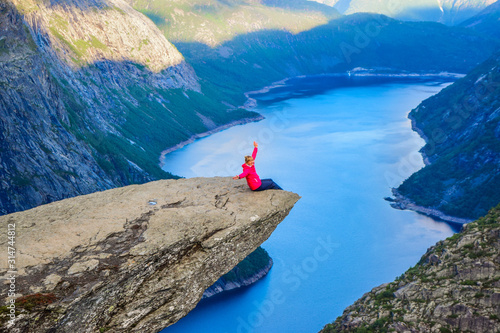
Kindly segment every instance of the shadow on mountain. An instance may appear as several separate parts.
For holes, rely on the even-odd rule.
[[[0,3],[0,29],[3,33],[0,42],[0,61],[3,67],[0,76],[0,151],[2,166],[0,170],[0,215],[30,208],[53,201],[119,186],[146,182],[155,179],[173,177],[159,168],[159,156],[163,150],[218,126],[248,118],[257,118],[257,114],[236,107],[244,102],[243,95],[236,99],[206,83],[202,86],[203,94],[194,90],[197,79],[184,62],[157,73],[136,62],[128,61],[98,60],[77,69],[70,69],[61,57],[51,55],[46,43],[41,46],[35,43],[17,8],[9,3]],[[236,105],[231,111],[227,105]]]

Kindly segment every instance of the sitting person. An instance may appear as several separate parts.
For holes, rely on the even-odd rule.
[[[245,163],[242,165],[243,169],[243,173],[232,178],[235,179],[239,179],[246,178],[247,182],[249,186],[252,191],[261,191],[271,189],[275,189],[282,190],[282,188],[278,185],[271,179],[261,179],[256,172],[254,164],[258,149],[258,145],[254,140],[254,148],[252,156],[245,156]]]

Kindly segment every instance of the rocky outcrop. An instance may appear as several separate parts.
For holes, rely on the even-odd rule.
[[[500,205],[484,217],[463,227],[463,231],[431,247],[416,266],[410,269],[395,281],[375,288],[346,309],[342,315],[332,324],[327,325],[321,332],[325,333],[340,332],[385,332],[389,331],[404,332],[469,332],[482,333],[499,332],[500,325]]]
[[[0,217],[0,226],[6,231],[9,225],[15,225],[15,267],[9,266],[5,255],[1,259],[2,277],[9,278],[13,274],[15,282],[15,320],[11,323],[8,309],[4,307],[1,312],[3,321],[2,331],[19,332],[156,332],[173,323],[188,313],[202,297],[204,290],[259,246],[285,217],[298,199],[298,195],[284,191],[251,192],[246,185],[228,178],[196,178],[176,180],[165,180],[120,188],[59,201],[29,210]],[[0,243],[3,248],[7,248],[9,240],[4,232]]]

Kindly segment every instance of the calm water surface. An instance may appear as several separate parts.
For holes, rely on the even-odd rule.
[[[201,302],[194,311],[174,325],[161,331],[165,333],[187,332],[246,333],[317,332],[326,324],[335,320],[345,308],[375,286],[391,281],[417,262],[429,246],[452,235],[455,230],[446,224],[412,212],[392,209],[383,198],[391,195],[391,189],[424,165],[418,151],[424,142],[412,129],[406,114],[423,100],[439,91],[449,83],[436,81],[318,77],[291,81],[287,86],[279,87],[259,96],[260,113],[267,117],[263,121],[234,127],[200,140],[166,156],[164,170],[186,177],[232,176],[240,173],[243,156],[251,153],[254,139],[260,144],[255,166],[261,178],[272,178],[285,189],[298,193],[302,198],[263,246],[269,252],[275,263],[267,277],[250,287]]]

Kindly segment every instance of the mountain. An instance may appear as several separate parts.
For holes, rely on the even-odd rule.
[[[438,22],[449,25],[455,25],[473,16],[497,0],[419,0],[415,1],[399,0],[380,0],[376,1],[370,0],[311,0],[331,6],[339,10],[343,14],[349,14],[363,12],[369,12],[383,14],[398,19],[408,21],[431,21]]]
[[[395,193],[409,199],[417,205],[437,210],[449,215],[472,219],[482,216],[492,207],[500,203],[500,128],[500,53],[497,53],[472,71],[465,77],[444,89],[436,95],[424,101],[415,109],[410,112],[409,116],[414,127],[427,142],[422,151],[427,166],[411,176],[398,187]]]
[[[471,18],[461,23],[460,26],[475,30],[479,33],[486,35],[489,35],[498,39],[500,38],[500,1],[498,1],[493,4],[489,6],[482,11],[478,14]]]
[[[403,274],[393,282],[379,286],[364,295],[352,305],[345,309],[344,313],[333,323],[325,326],[321,333],[350,332],[466,332],[484,333],[498,332],[500,328],[500,295],[497,291],[500,287],[500,206],[496,206],[484,217],[465,226],[461,232],[431,247],[418,263]]]
[[[237,108],[242,98],[235,100],[206,83],[201,84],[192,67],[149,19],[124,2],[117,0],[79,0],[43,2],[28,0],[1,0],[0,73],[0,153],[0,214],[21,210],[64,198],[119,186],[173,176],[161,171],[158,159],[162,151],[194,136],[232,122],[241,122],[260,118],[257,114]]]

